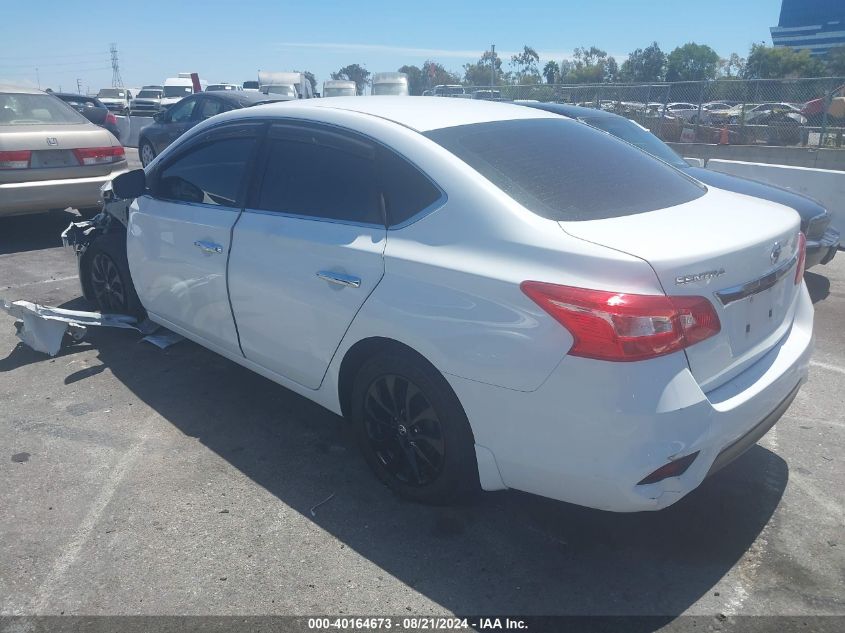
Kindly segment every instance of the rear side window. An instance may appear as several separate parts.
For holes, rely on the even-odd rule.
[[[284,138],[268,138],[265,167],[256,206],[259,209],[338,221],[383,225],[373,157],[356,150],[354,144],[323,144],[306,131]]]
[[[256,138],[228,138],[210,142],[197,146],[164,167],[158,176],[153,193],[154,197],[183,202],[198,203],[231,207],[239,207],[238,200],[242,181],[252,152],[256,142]]]
[[[473,124],[429,131],[424,134],[457,156],[522,205],[540,216],[559,221],[593,220],[637,214],[689,202],[703,195],[706,189],[662,162],[611,136],[579,123],[560,119],[524,119]]]
[[[379,176],[381,180],[381,188],[384,195],[388,226],[395,226],[405,222],[440,199],[442,195],[440,190],[425,176],[415,167],[399,156],[385,149],[380,149],[377,155],[377,167]]]

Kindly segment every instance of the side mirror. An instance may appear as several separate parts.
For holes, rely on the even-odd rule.
[[[136,169],[117,176],[112,182],[112,190],[116,198],[130,200],[142,196],[146,190],[146,184],[145,173],[143,169]]]
[[[157,122],[161,122],[165,121],[166,110],[161,110],[157,112],[153,115],[153,120]]]

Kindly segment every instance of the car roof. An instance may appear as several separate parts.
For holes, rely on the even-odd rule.
[[[18,86],[7,84],[0,84],[0,93],[9,93],[32,94],[47,94],[43,91],[35,88],[30,87]]]
[[[264,103],[269,101],[282,100],[280,95],[278,99],[271,95],[244,91],[236,91],[204,91],[200,93],[194,93],[194,95],[204,95],[208,97],[214,98],[244,106],[252,105],[260,103]]]
[[[391,121],[419,132],[471,124],[520,119],[551,118],[553,114],[511,104],[479,100],[439,99],[410,96],[368,96],[364,97],[333,97],[329,99],[310,99],[284,103],[263,105],[238,115],[244,117],[265,115],[269,113],[288,114],[293,106],[301,113],[301,108],[319,110],[325,108],[359,113]]]

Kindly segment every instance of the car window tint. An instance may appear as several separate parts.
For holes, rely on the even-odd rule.
[[[200,120],[204,120],[225,111],[223,103],[215,99],[205,99],[200,110]]]
[[[191,150],[163,168],[158,177],[154,193],[155,197],[178,201],[236,207],[243,177],[256,140],[255,138],[229,138],[206,143]]]
[[[702,196],[707,190],[677,170],[624,142],[581,123],[559,117],[546,119],[523,119],[482,123],[432,130],[424,134],[471,166],[512,198],[536,214],[555,220],[592,220],[630,215],[678,205]]]
[[[302,140],[270,138],[260,192],[257,201],[257,208],[325,219],[352,222],[382,224],[374,161],[360,153],[324,144],[317,144],[303,133]]]
[[[381,189],[384,195],[388,222],[389,227],[403,223],[441,198],[442,193],[432,182],[415,167],[403,158],[388,150],[382,148],[377,155],[377,169],[381,182]]]
[[[170,115],[170,121],[176,123],[190,120],[194,109],[197,104],[197,99],[188,99],[180,102],[173,106]]]

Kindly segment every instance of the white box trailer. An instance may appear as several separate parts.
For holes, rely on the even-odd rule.
[[[357,87],[355,81],[343,80],[329,80],[323,83],[322,97],[347,96],[357,96]]]
[[[314,98],[314,94],[311,84],[307,77],[302,72],[283,72],[259,71],[258,75],[260,91],[266,94],[280,95],[292,99]]]
[[[383,95],[406,96],[410,94],[409,89],[408,74],[399,72],[380,72],[373,75],[371,95]]]

